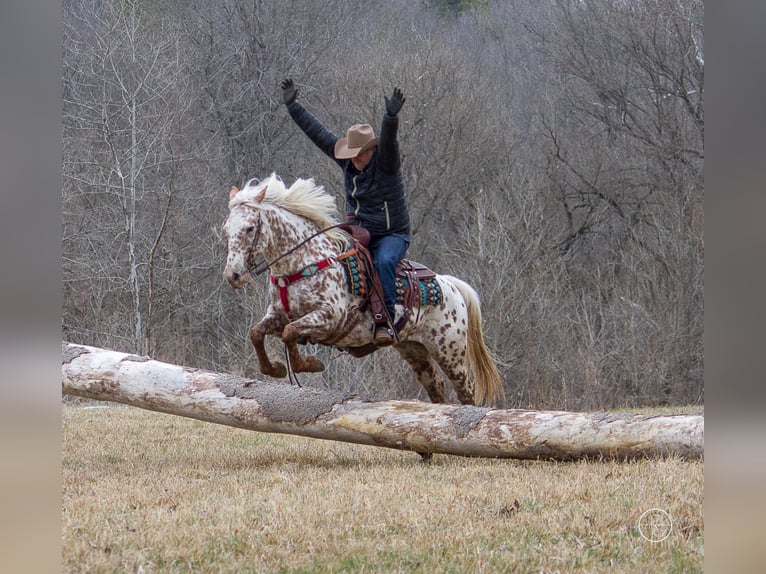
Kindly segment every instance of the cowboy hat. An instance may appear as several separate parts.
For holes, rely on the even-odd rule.
[[[356,124],[347,129],[347,136],[338,140],[335,145],[334,150],[334,155],[336,159],[348,159],[353,158],[365,151],[377,143],[378,139],[374,134],[373,128],[368,124]]]

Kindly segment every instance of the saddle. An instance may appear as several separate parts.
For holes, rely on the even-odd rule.
[[[388,325],[387,314],[382,295],[382,287],[369,249],[370,233],[360,225],[344,224],[339,227],[351,236],[351,246],[345,252],[336,257],[336,260],[345,264],[348,277],[350,290],[364,299],[359,311],[364,311],[369,305],[375,325]],[[436,280],[436,273],[424,265],[407,259],[408,252],[399,262],[396,269],[397,286],[397,302],[401,303],[404,309],[403,313],[393,327],[398,334],[409,319],[416,301],[421,304],[441,304],[441,291]]]

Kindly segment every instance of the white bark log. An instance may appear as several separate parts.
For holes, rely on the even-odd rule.
[[[369,401],[328,391],[297,387],[286,383],[245,379],[240,377],[178,366],[120,352],[63,343],[62,386],[64,393],[98,400],[119,402],[142,408],[255,431],[290,434],[412,451],[483,457],[570,460],[586,457],[623,458],[651,457],[675,455],[687,458],[701,458],[703,454],[704,415],[640,415],[492,409],[470,406],[434,404],[417,401]]]

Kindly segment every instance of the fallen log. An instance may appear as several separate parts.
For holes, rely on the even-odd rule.
[[[554,411],[508,410],[415,401],[370,401],[340,393],[299,387],[287,383],[256,380],[164,363],[145,357],[92,347],[62,343],[62,393],[104,401],[112,401],[147,409],[255,431],[290,434],[425,453],[442,453],[462,456],[557,460],[571,460],[588,457],[620,459],[668,456],[700,459],[703,455],[704,415],[652,415],[585,413]]]

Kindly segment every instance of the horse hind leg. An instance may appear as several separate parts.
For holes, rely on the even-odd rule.
[[[434,359],[452,384],[460,404],[467,405],[476,405],[473,380],[469,375],[467,349],[464,334],[457,328],[453,333],[455,338],[452,343],[445,347],[434,350]]]
[[[474,405],[474,387],[467,371],[465,350],[453,354],[437,353],[433,359],[426,346],[412,341],[399,344],[395,348],[411,367],[415,373],[420,383],[425,389],[432,403],[445,403],[445,388],[443,380],[436,368],[436,362],[448,378],[456,392],[459,401],[465,405]]]
[[[448,328],[442,332],[448,344],[438,347],[436,359],[442,369],[451,381],[456,390],[461,403],[488,406],[502,403],[504,396],[501,378],[493,359],[483,339],[481,310],[478,295],[472,287],[463,281],[451,276],[442,276],[457,292],[452,298],[451,310],[444,315],[445,324]]]
[[[419,343],[413,342],[403,342],[398,345],[395,348],[406,362],[410,365],[419,382],[425,389],[432,403],[445,403],[445,393],[444,382],[438,373],[426,347]]]
[[[439,364],[448,377],[456,392],[459,402],[464,405],[475,405],[474,385],[467,372],[465,365],[459,360],[457,364],[450,360],[445,360]]]
[[[444,383],[435,368],[435,366],[426,348],[419,343],[413,342],[403,342],[394,347],[413,370],[419,382],[425,389],[432,403],[445,403],[445,390]],[[434,454],[430,452],[419,452],[423,463],[430,463]]]
[[[467,338],[464,331],[455,327],[451,331],[452,340],[446,346],[434,348],[434,359],[451,383],[461,404],[466,405],[476,405],[474,380],[469,375],[468,351],[466,346]],[[449,331],[445,334],[450,335]]]

